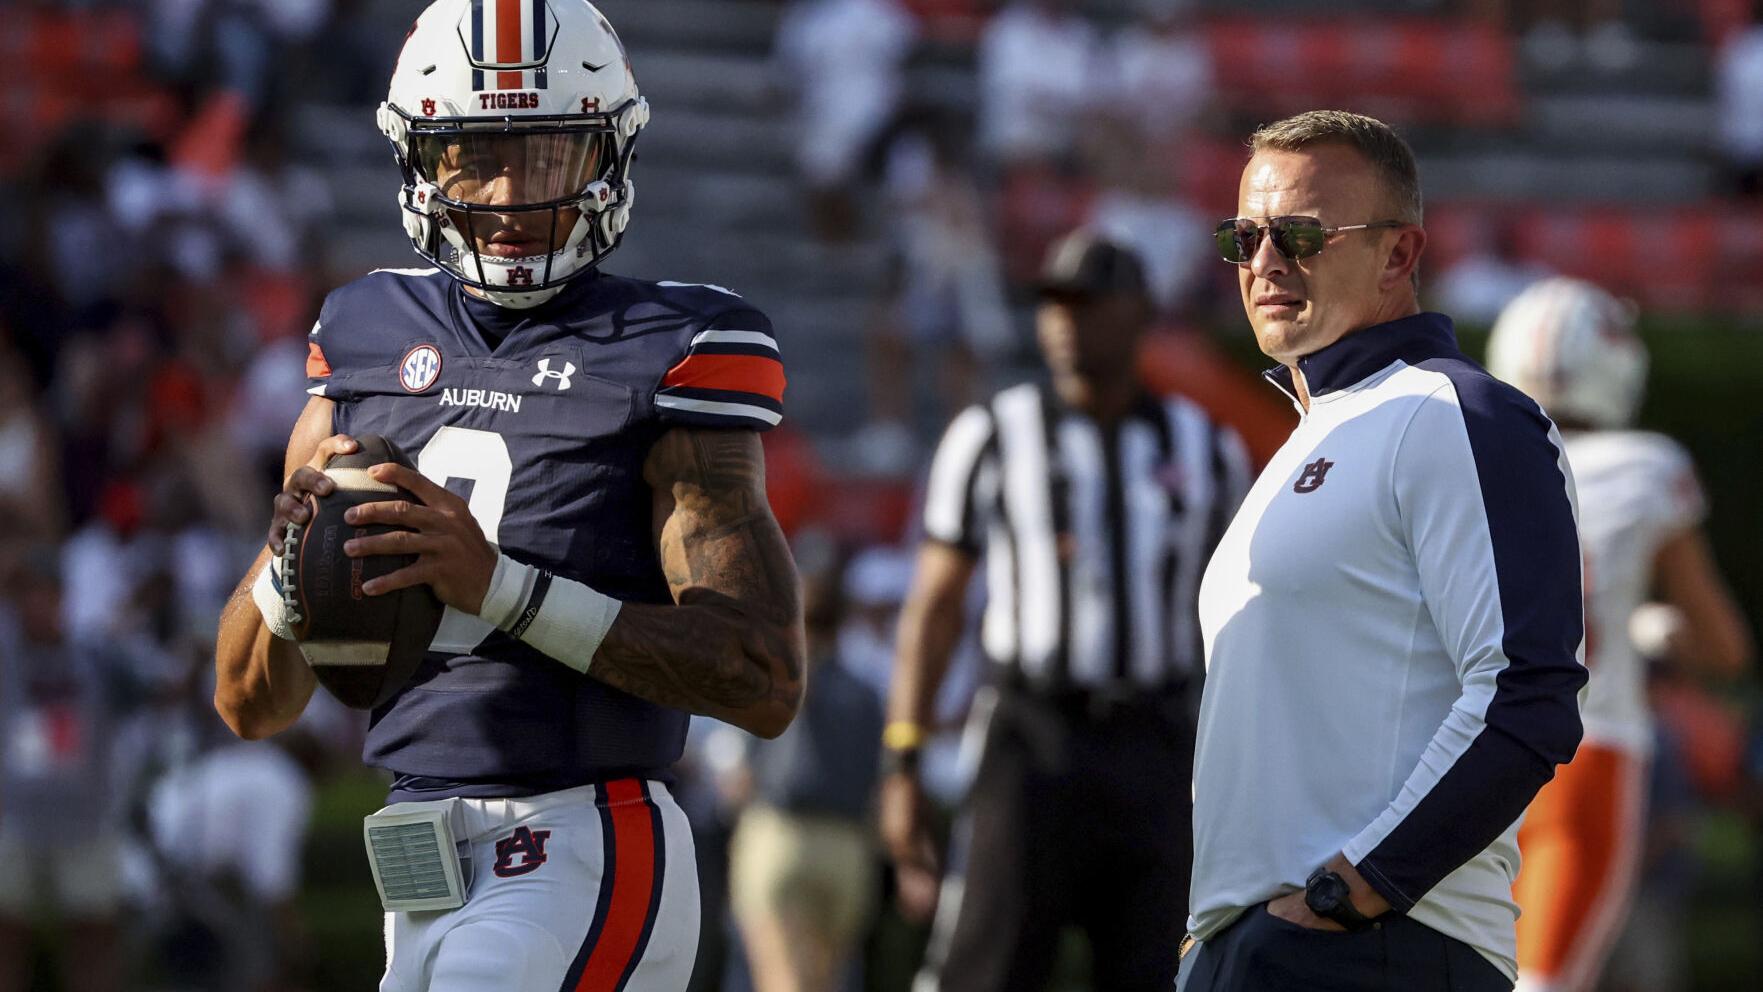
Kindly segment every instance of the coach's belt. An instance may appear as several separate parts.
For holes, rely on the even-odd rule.
[[[389,912],[442,911],[458,909],[466,903],[472,878],[470,847],[463,825],[461,801],[455,797],[441,801],[395,803],[364,819],[364,834],[369,865],[384,909]]]

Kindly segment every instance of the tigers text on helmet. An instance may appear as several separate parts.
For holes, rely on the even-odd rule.
[[[1508,304],[1496,322],[1488,346],[1488,370],[1532,396],[1555,420],[1590,428],[1611,429],[1629,426],[1639,409],[1648,367],[1648,353],[1635,331],[1635,306],[1586,281],[1568,278],[1548,278],[1529,286]]]
[[[425,259],[502,306],[525,309],[551,299],[571,279],[594,268],[617,247],[628,224],[635,193],[629,175],[636,137],[650,118],[622,44],[604,16],[588,0],[437,0],[421,14],[403,46],[377,123],[392,143],[404,179],[398,200],[412,245]]]

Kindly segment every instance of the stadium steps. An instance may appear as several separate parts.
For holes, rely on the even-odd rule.
[[[1637,154],[1583,155],[1557,147],[1494,152],[1466,153],[1439,159],[1420,154],[1420,171],[1429,200],[1537,201],[1550,204],[1611,202],[1638,206],[1694,201],[1707,197],[1714,188],[1716,179],[1713,167],[1696,157],[1685,155],[1642,156]]]
[[[769,52],[782,6],[760,0],[598,0],[596,5],[615,26],[632,55],[642,83],[649,50],[673,46],[706,52],[729,51],[744,56],[756,52]]]
[[[1682,155],[1711,147],[1716,121],[1715,112],[1706,99],[1683,95],[1541,94],[1531,100],[1527,113],[1529,133],[1538,141],[1551,147],[1625,154],[1639,152]]]
[[[1634,65],[1622,71],[1597,70],[1576,62],[1554,70],[1521,63],[1521,80],[1526,91],[1533,94],[1595,93],[1607,96],[1665,94],[1692,97],[1703,97],[1709,90],[1712,67],[1711,52],[1704,45],[1676,42],[1640,41]]]
[[[791,124],[780,115],[766,116],[656,106],[652,121],[639,138],[639,154],[665,160],[668,165],[694,165],[706,172],[751,172],[786,175],[793,171],[793,144]]]
[[[643,52],[637,70],[638,85],[656,112],[671,113],[681,108],[764,116],[770,113],[771,105],[784,97],[777,92],[770,63],[736,53],[659,49]]]

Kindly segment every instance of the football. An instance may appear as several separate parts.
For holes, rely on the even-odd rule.
[[[413,675],[442,619],[444,606],[424,584],[377,596],[364,594],[362,583],[413,564],[415,555],[385,555],[351,558],[343,550],[348,540],[398,529],[383,525],[357,525],[346,522],[344,515],[353,506],[384,500],[420,501],[408,491],[373,479],[366,469],[389,461],[413,467],[404,453],[383,436],[358,436],[358,451],[333,457],[325,471],[337,488],[327,497],[307,496],[311,517],[305,527],[291,526],[283,552],[282,573],[293,588],[299,617],[293,626],[300,649],[323,686],[344,705],[368,710],[387,702]]]

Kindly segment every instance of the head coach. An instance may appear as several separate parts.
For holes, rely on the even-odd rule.
[[[1449,318],[1418,309],[1416,268],[1426,241],[1413,152],[1385,123],[1345,112],[1304,113],[1258,130],[1240,185],[1238,215],[1217,227],[1218,250],[1237,267],[1243,302],[1261,350],[1279,363],[1266,377],[1294,401],[1303,419],[1254,485],[1207,566],[1198,601],[1208,670],[1197,737],[1191,935],[1181,963],[1183,992],[1234,990],[1508,990],[1514,979],[1518,819],[1582,737],[1576,694],[1583,685],[1581,570],[1571,478],[1556,429],[1535,403],[1461,354]]]

